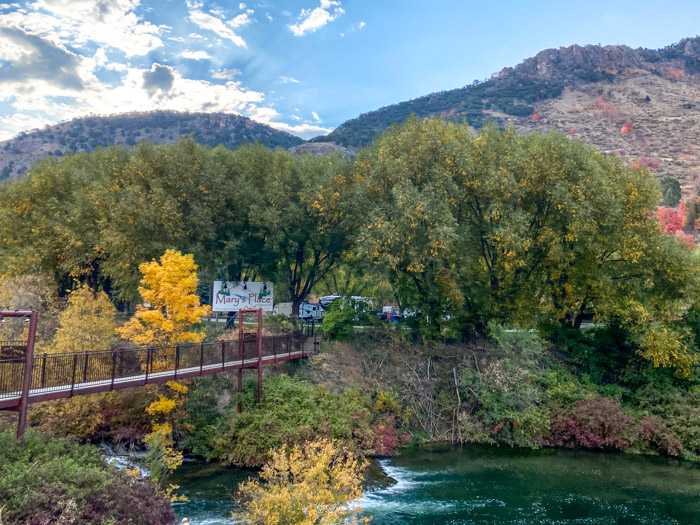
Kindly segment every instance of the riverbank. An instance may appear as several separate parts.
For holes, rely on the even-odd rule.
[[[692,461],[700,459],[700,386],[695,378],[684,378],[667,369],[656,368],[640,357],[635,346],[625,339],[625,333],[603,327],[581,331],[554,330],[549,333],[509,332],[497,326],[488,338],[461,344],[413,344],[397,338],[357,333],[352,341],[326,343],[310,363],[296,372],[298,376],[332,391],[352,389],[367,393],[379,388],[392,394],[410,414],[409,434],[413,443],[445,442],[467,444],[490,444],[511,447],[540,448],[547,447],[604,450],[677,457]]]
[[[586,451],[505,449],[497,447],[472,445],[463,447],[435,446],[406,448],[398,457],[382,459],[380,463],[386,474],[397,481],[391,485],[370,488],[360,502],[364,515],[374,517],[372,522],[379,525],[465,523],[474,522],[496,524],[521,522],[534,523],[628,523],[692,525],[700,521],[700,465],[673,459]],[[229,517],[234,507],[232,496],[237,484],[251,474],[250,470],[223,468],[219,465],[192,463],[181,466],[174,478],[191,501],[174,506],[179,519],[187,517],[192,525],[229,525],[235,522]]]

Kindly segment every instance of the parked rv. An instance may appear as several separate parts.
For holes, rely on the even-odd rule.
[[[273,308],[274,313],[288,317],[291,317],[292,313],[292,302],[286,302],[284,303],[279,303]]]
[[[336,299],[340,298],[340,295],[337,293],[333,293],[333,294],[325,296],[320,297],[319,302],[324,309],[328,308]]]
[[[299,318],[307,320],[316,319],[323,319],[323,308],[320,303],[316,303],[302,302],[299,307]]]

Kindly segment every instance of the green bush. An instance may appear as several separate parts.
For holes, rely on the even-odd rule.
[[[512,446],[536,446],[539,436],[548,431],[548,412],[540,407],[547,401],[546,387],[547,381],[553,379],[547,375],[549,369],[545,357],[545,348],[547,343],[534,333],[524,331],[510,332],[500,325],[490,324],[489,328],[495,347],[489,351],[488,362],[478,369],[469,367],[462,368],[462,386],[471,393],[477,406],[474,416],[483,423],[496,442]]]
[[[41,525],[56,524],[77,525],[103,523],[142,525],[162,525],[174,523],[174,513],[169,502],[150,482],[138,480],[107,466],[95,448],[77,444],[73,441],[29,431],[21,442],[9,433],[0,433],[0,507],[3,524],[27,523]]]
[[[264,381],[264,395],[261,403],[256,404],[253,383],[248,383],[242,394],[235,397],[220,419],[212,440],[208,456],[231,464],[245,466],[259,466],[267,460],[270,451],[286,444],[299,444],[321,437],[328,437],[345,442],[349,447],[360,453],[385,455],[394,453],[400,442],[397,428],[405,418],[398,403],[386,393],[380,391],[373,396],[362,396],[353,390],[336,395],[321,387],[285,375],[281,375]],[[240,399],[243,405],[242,413],[236,411],[236,402]]]
[[[353,332],[353,326],[356,324],[367,324],[373,321],[369,305],[363,301],[357,301],[347,298],[341,298],[334,301],[324,313],[324,317],[322,325],[322,330],[325,336],[334,339],[343,340],[348,338]]]

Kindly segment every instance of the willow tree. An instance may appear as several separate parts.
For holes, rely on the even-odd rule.
[[[679,316],[691,299],[697,268],[686,249],[659,231],[653,213],[659,198],[659,186],[646,171],[633,169],[580,143],[554,133],[519,135],[511,128],[502,131],[489,125],[475,137],[465,124],[448,124],[441,121],[412,119],[386,132],[356,162],[357,178],[363,184],[368,220],[362,230],[361,243],[369,257],[392,273],[414,302],[431,313],[431,323],[438,326],[447,315],[461,319],[462,326],[481,327],[490,319],[529,327],[546,318],[577,327],[584,311],[628,325],[638,336],[645,355],[657,363],[687,370],[694,357],[661,335],[674,329],[647,322]]]
[[[103,268],[114,282],[122,299],[136,300],[140,263],[158,257],[168,249],[185,251],[193,255],[202,273],[208,280],[213,279],[223,245],[232,233],[230,219],[236,204],[228,199],[233,194],[224,165],[210,148],[196,144],[191,139],[183,139],[172,145],[158,145],[146,142],[131,150],[129,158],[120,169],[111,174],[105,200],[105,212],[95,228],[100,232],[101,246],[109,255]]]
[[[74,280],[88,283],[94,290],[110,284],[100,271],[108,255],[102,247],[101,232],[97,226],[102,220],[105,211],[107,182],[111,173],[119,170],[127,155],[123,148],[112,147],[85,154],[66,155],[60,159],[48,157],[34,164],[28,173],[18,180],[8,182],[0,188],[0,271],[6,275],[40,274],[49,276],[64,288],[71,288]]]
[[[261,146],[244,146],[236,152],[235,157],[239,180],[239,200],[248,210],[247,231],[241,233],[249,245],[257,243],[256,250],[248,255],[248,265],[258,269],[260,276],[284,284],[292,305],[293,314],[297,315],[300,304],[320,280],[339,265],[352,244],[352,235],[358,225],[358,209],[353,200],[353,183],[348,159],[340,155],[294,155],[282,150],[273,152]]]

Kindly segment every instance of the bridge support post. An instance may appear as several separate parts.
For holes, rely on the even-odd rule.
[[[242,392],[243,380],[243,371],[244,351],[243,340],[244,336],[243,315],[239,311],[238,315],[239,331],[239,336],[238,340],[239,344],[239,359],[241,362],[240,367],[238,370],[238,377],[237,390],[239,394]],[[239,400],[237,407],[238,413],[242,412],[242,404]]]
[[[258,377],[257,394],[257,400],[260,404],[262,400],[262,309],[259,309],[257,313],[257,373]]]
[[[33,358],[38,315],[37,311],[32,311],[29,316],[30,325],[25,356],[25,365],[23,387],[20,403],[19,412],[19,418],[17,430],[17,438],[22,438],[26,429],[27,412],[29,393],[31,386],[33,366]]]

